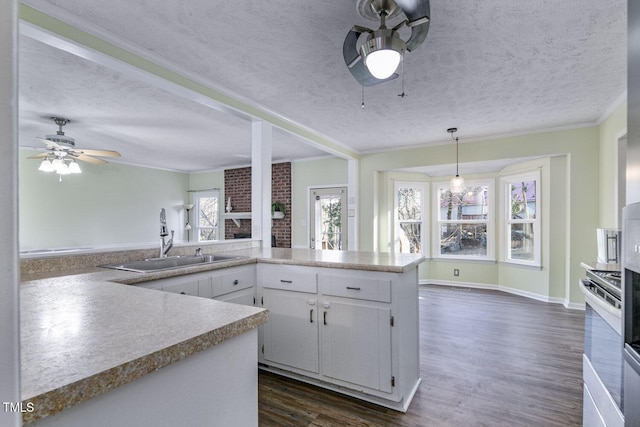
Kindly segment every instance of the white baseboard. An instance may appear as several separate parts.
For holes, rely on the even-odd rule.
[[[584,310],[584,304],[570,302],[564,298],[551,297],[514,288],[492,284],[439,280],[420,280],[418,285],[432,285],[456,287],[462,287],[479,289],[496,290],[521,296],[539,301],[557,304],[563,304],[567,309]]]

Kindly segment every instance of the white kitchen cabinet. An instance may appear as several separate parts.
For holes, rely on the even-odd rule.
[[[263,294],[263,306],[269,310],[269,320],[263,327],[264,362],[271,362],[314,373],[318,373],[319,363],[318,344],[317,301],[314,295],[288,291],[266,289]]]
[[[390,393],[392,389],[393,376],[391,362],[391,309],[382,307],[326,300],[322,304],[321,346],[322,350],[322,372],[325,376],[357,385]]]
[[[250,305],[254,303],[256,279],[256,266],[252,264],[183,275],[169,278],[153,280],[139,284],[138,286],[170,292],[207,298]]]
[[[269,320],[262,328],[261,342],[265,351],[260,360],[262,369],[288,376],[400,411],[406,411],[420,383],[419,370],[418,295],[417,267],[398,273],[319,267],[259,263],[257,267],[258,295],[263,307],[270,310]]]
[[[254,288],[246,289],[230,293],[213,298],[220,301],[250,306],[254,306],[255,302],[255,292]]]
[[[243,266],[241,267],[234,267],[222,270],[220,270],[212,279],[212,297],[216,298],[223,295],[249,288],[254,288],[256,284],[256,275],[255,266]]]
[[[168,292],[177,293],[186,295],[199,296],[198,285],[198,280],[189,280],[185,281],[182,281],[178,283],[162,285],[162,291]]]
[[[258,280],[263,290],[260,295],[261,306],[269,310],[269,322],[261,327],[261,341],[263,352],[260,356],[260,362],[275,364],[296,370],[301,370],[307,373],[318,373],[319,369],[318,313],[317,300],[317,282],[316,273],[308,268],[296,266],[284,266],[260,265],[258,269]]]

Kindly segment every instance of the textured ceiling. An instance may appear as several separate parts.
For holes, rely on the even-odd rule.
[[[360,153],[451,141],[445,129],[456,125],[461,142],[492,136],[595,123],[626,91],[626,1],[546,0],[533,1],[513,0],[431,0],[431,26],[423,46],[405,55],[404,89],[408,96],[400,98],[402,79],[365,89],[365,109],[360,109],[362,90],[346,68],[342,58],[342,42],[352,25],[377,26],[356,13],[356,0],[295,2],[242,0],[160,0],[136,1],[28,0],[28,4],[90,32],[102,34],[142,50],[218,88],[311,129]],[[20,145],[34,145],[24,137],[52,132],[56,127],[41,117],[63,113],[78,122],[68,125],[67,133],[88,148],[118,149],[123,155],[122,161],[180,170],[204,170],[245,163],[250,151],[250,122],[202,106],[22,36],[20,43]],[[274,158],[317,157],[321,152],[280,131],[274,137]]]

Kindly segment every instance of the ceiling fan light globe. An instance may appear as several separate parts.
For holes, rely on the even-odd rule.
[[[41,163],[38,169],[39,170],[45,172],[51,172],[53,171],[53,167],[51,161],[50,163],[49,159],[44,159]]]
[[[57,172],[61,175],[66,175],[71,174],[71,172],[69,167],[64,161]]]
[[[59,172],[62,167],[63,163],[64,164],[60,158],[56,158],[51,162],[52,166],[52,170],[56,172]]]
[[[77,174],[82,173],[81,169],[78,163],[74,161],[70,163],[68,167],[70,173],[75,174]]]
[[[389,78],[397,69],[401,59],[400,53],[390,49],[385,49],[372,52],[368,55],[367,55],[365,63],[369,71],[375,78],[383,80]]]
[[[397,32],[387,29],[380,29],[372,33],[361,47],[361,55],[368,70],[376,79],[386,79],[393,75],[402,60],[402,55],[406,47],[405,42],[398,36]]]

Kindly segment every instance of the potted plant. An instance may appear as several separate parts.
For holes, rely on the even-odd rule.
[[[284,203],[277,201],[273,201],[271,207],[272,214],[272,218],[276,219],[280,219],[284,218],[286,211],[286,209]]]

